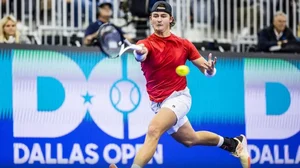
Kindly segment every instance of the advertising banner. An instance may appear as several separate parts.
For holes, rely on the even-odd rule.
[[[146,83],[140,66],[131,55],[116,59],[107,59],[98,52],[89,51],[58,51],[27,49],[0,49],[0,167],[108,167],[109,163],[116,163],[120,167],[130,167],[137,151],[143,143],[149,122],[155,114],[151,111],[149,99],[145,87]],[[252,160],[253,168],[269,168],[300,167],[300,60],[290,60],[286,58],[247,58],[242,56],[232,57],[220,56],[217,65],[218,72],[214,78],[206,78],[192,63],[186,62],[191,71],[187,78],[192,97],[192,107],[188,117],[193,127],[197,131],[205,130],[212,131],[225,137],[230,137],[245,134],[248,138],[248,145]],[[168,134],[164,134],[160,141],[153,158],[146,167],[161,167],[170,168],[193,167],[241,167],[238,159],[232,156],[227,152],[215,147],[207,147],[199,146],[188,148],[177,142]]]

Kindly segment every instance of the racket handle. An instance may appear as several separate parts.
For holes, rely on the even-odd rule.
[[[134,50],[142,50],[142,46],[137,45],[133,45],[130,47]]]

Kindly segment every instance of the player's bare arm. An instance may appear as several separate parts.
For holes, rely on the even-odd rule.
[[[214,74],[216,70],[215,67],[215,66],[217,62],[217,57],[214,57],[214,60],[212,60],[212,54],[209,54],[208,58],[208,62],[204,57],[197,58],[199,59],[192,60],[192,62],[195,66],[199,68],[199,69],[202,73],[206,74],[206,73],[210,75]]]
[[[91,44],[93,39],[97,38],[98,34],[98,31],[96,31],[96,32],[92,34],[85,37],[84,40],[84,44],[86,45],[90,45]]]

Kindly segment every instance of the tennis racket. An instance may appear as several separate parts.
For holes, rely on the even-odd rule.
[[[121,56],[128,50],[141,50],[142,48],[143,47],[133,44],[132,44],[125,38],[123,33],[118,27],[111,23],[106,23],[101,25],[98,31],[98,40],[101,51],[105,53],[105,55],[109,58],[116,58]]]

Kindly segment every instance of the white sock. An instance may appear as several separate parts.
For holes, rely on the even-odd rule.
[[[133,168],[141,168],[139,165],[135,164],[134,164],[130,167]]]
[[[220,136],[218,137],[220,138],[218,143],[217,146],[218,147],[220,147],[224,142],[224,138]]]

